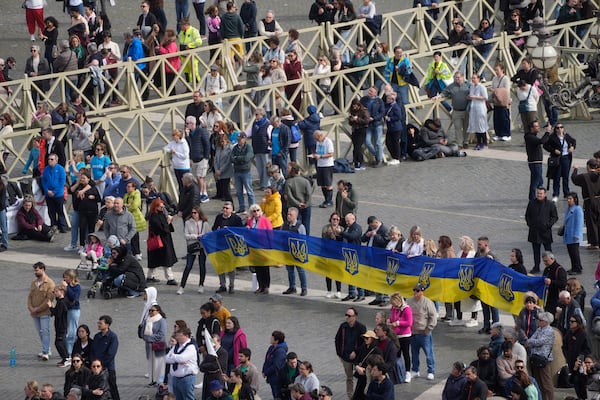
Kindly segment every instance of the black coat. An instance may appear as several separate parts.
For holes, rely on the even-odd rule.
[[[178,211],[182,213],[182,219],[186,220],[190,217],[193,206],[200,204],[200,194],[199,189],[195,182],[188,186],[183,185],[180,195]]]
[[[84,387],[87,383],[91,375],[91,371],[86,367],[82,366],[78,371],[69,369],[69,370],[65,372],[64,395],[65,397],[71,389],[75,386]]]
[[[217,351],[217,357],[207,354],[199,367],[200,371],[204,373],[203,381],[202,398],[206,398],[210,395],[209,384],[212,380],[217,380],[223,383],[222,374],[227,371],[228,355],[227,351],[222,346]]]
[[[171,234],[171,228],[164,213],[161,211],[149,215],[149,234],[159,235],[163,243],[163,247],[152,251],[148,250],[148,268],[165,267],[170,267],[176,263],[177,259]]]
[[[542,201],[535,199],[529,202],[525,215],[526,221],[529,228],[528,241],[532,243],[552,243],[552,227],[558,220],[557,210],[554,202],[546,199]]]
[[[108,371],[103,369],[101,373],[97,375],[91,374],[85,388],[82,388],[83,399],[96,400],[108,400],[112,398],[110,392],[110,387],[108,383]],[[96,389],[103,389],[103,394],[99,396],[95,395],[91,392]]]
[[[111,276],[116,277],[122,274],[125,274],[123,285],[135,291],[140,291],[146,288],[145,282],[146,280],[142,267],[139,262],[135,259],[133,255],[128,253],[122,259],[118,260],[110,266]]]

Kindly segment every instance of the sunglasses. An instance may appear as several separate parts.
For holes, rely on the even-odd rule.
[[[100,368],[103,366],[99,365],[92,365],[91,368]]]
[[[346,314],[345,313],[345,317],[350,318],[350,317],[354,317],[354,315]]]
[[[421,290],[417,289],[413,289],[413,292],[421,292]]]
[[[79,359],[74,359],[73,358],[72,363],[80,363],[83,361]]]
[[[198,214],[198,212],[196,211],[192,211],[191,214]]]
[[[148,312],[155,312],[159,310],[153,309],[149,309]]]

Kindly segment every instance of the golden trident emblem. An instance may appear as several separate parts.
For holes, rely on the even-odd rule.
[[[288,238],[288,244],[290,253],[297,262],[304,263],[308,263],[308,246],[306,240],[297,238]]]
[[[243,257],[249,254],[249,250],[247,245],[243,236],[234,234],[226,234],[225,236],[228,246],[231,250],[234,256],[239,257]]]

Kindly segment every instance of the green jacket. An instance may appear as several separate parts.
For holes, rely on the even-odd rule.
[[[126,193],[123,198],[123,202],[127,209],[133,216],[136,226],[136,232],[141,232],[146,230],[147,226],[146,221],[142,212],[141,192],[137,189],[130,193]]]

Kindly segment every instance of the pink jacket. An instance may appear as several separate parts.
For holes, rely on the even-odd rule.
[[[273,230],[272,225],[269,219],[263,215],[262,214],[259,218],[257,226],[258,229],[266,229]],[[248,218],[247,224],[248,228],[252,228],[253,226],[253,222],[254,218],[250,217],[251,218]]]
[[[239,354],[239,349],[248,347],[247,342],[247,338],[245,332],[240,328],[235,332],[233,342],[233,354],[235,355]],[[235,367],[238,367],[240,363],[238,357],[234,356],[233,358]],[[221,337],[225,336],[225,332],[221,331]]]
[[[390,321],[395,332],[398,337],[407,337],[411,335],[411,329],[413,321],[412,311],[409,305],[405,305],[402,309],[392,306],[390,313]]]
[[[96,253],[97,257],[100,258],[103,256],[103,247],[102,245],[99,241],[95,243],[88,242],[88,243],[85,250],[86,254],[88,254],[92,251]]]

